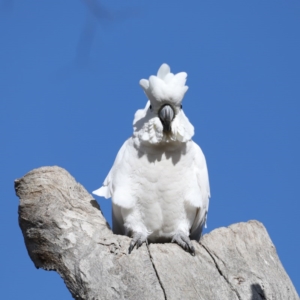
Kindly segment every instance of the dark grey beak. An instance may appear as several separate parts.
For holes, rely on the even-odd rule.
[[[170,132],[171,130],[171,123],[174,118],[175,114],[173,108],[169,105],[164,105],[160,110],[158,115],[163,125],[165,133],[166,132]]]

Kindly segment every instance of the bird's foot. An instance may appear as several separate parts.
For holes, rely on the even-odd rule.
[[[171,242],[173,243],[175,242],[180,246],[186,251],[190,252],[193,257],[195,254],[195,249],[191,241],[187,235],[186,235],[182,232],[177,232],[173,237]]]
[[[131,253],[135,245],[136,245],[137,250],[145,241],[147,244],[147,236],[142,233],[134,233],[132,239],[130,243],[129,250],[128,250],[130,255],[130,253]]]

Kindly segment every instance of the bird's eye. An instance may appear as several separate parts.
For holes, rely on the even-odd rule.
[[[180,108],[182,109],[183,106],[181,104]]]
[[[150,110],[152,110],[152,105],[150,105]]]

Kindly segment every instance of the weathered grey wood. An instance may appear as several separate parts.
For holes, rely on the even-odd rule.
[[[15,181],[16,193],[20,199],[19,212],[19,223],[22,230],[29,255],[37,268],[56,270],[62,276],[74,299],[201,299],[205,300],[216,299],[245,299],[249,300],[270,299],[299,299],[294,287],[282,266],[271,241],[263,225],[257,221],[235,224],[227,228],[220,228],[204,236],[200,244],[194,242],[196,249],[196,257],[191,256],[175,244],[155,244],[145,245],[128,255],[129,238],[113,234],[104,218],[96,201],[66,170],[58,167],[43,167],[32,171]]]
[[[210,233],[209,236],[205,236],[201,242],[204,247],[212,257],[220,274],[224,277],[240,299],[299,299],[295,290],[277,255],[276,250],[266,230],[262,223],[255,221],[250,221],[246,223],[240,223],[232,225],[227,228],[220,228]]]
[[[129,241],[129,237],[113,235],[110,229],[92,196],[63,169],[58,167],[43,167],[30,172],[22,178],[15,181],[16,193],[20,197],[19,214],[19,223],[24,236],[29,255],[37,268],[56,270],[64,280],[73,297],[79,299],[140,299],[141,294],[146,299],[165,299],[154,270],[146,247],[142,247],[139,251],[127,256],[127,250]]]

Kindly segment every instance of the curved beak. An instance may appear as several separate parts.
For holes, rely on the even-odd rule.
[[[158,114],[161,121],[163,125],[165,133],[166,132],[170,132],[171,130],[171,123],[174,118],[175,114],[173,108],[169,105],[164,105],[160,110]]]

